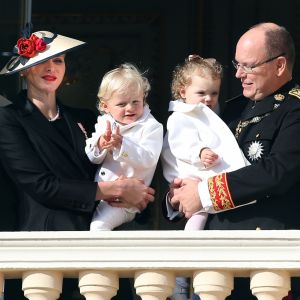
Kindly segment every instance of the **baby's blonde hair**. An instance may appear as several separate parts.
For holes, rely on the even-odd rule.
[[[111,98],[113,94],[117,92],[125,95],[129,92],[130,88],[134,87],[137,91],[137,93],[142,93],[144,100],[144,105],[146,102],[146,98],[150,90],[150,85],[148,79],[139,71],[137,67],[130,63],[125,63],[110,71],[105,74],[100,85],[99,90],[97,96],[99,100],[98,107],[99,111],[103,113],[102,107],[103,103],[107,101]]]
[[[223,68],[221,64],[217,60],[213,58],[203,58],[197,55],[189,55],[188,59],[185,59],[184,63],[176,66],[173,72],[173,77],[171,87],[172,96],[174,100],[181,99],[180,91],[182,87],[185,87],[190,85],[192,81],[191,77],[195,74],[205,78],[221,79],[223,75]]]

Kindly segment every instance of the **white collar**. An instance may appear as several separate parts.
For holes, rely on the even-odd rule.
[[[189,112],[190,112],[197,109],[203,110],[204,109],[209,109],[206,105],[202,103],[194,104],[188,104],[182,101],[184,100],[181,99],[177,99],[179,100],[170,101],[169,106],[169,111]]]

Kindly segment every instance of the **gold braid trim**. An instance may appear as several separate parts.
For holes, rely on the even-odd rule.
[[[227,182],[227,173],[222,173],[220,174],[215,176],[208,179],[208,185],[209,191],[213,206],[216,212],[217,211],[226,210],[234,208],[235,206],[232,200],[231,196]]]
[[[297,97],[299,100],[300,98],[300,89],[298,88],[294,88],[289,91],[289,95],[291,95]]]

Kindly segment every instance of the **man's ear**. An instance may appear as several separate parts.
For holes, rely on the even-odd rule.
[[[285,71],[287,67],[288,69],[287,63],[287,59],[285,58],[287,57],[281,56],[277,58],[277,62],[276,66],[277,70],[277,76],[281,76],[284,71],[284,69]]]

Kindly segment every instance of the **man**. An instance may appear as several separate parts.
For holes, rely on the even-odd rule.
[[[236,47],[235,60],[233,64],[236,69],[236,77],[241,80],[243,95],[229,102],[223,116],[233,131],[240,147],[249,161],[251,165],[230,173],[223,173],[200,182],[190,179],[179,180],[174,181],[174,195],[171,201],[171,205],[179,210],[188,218],[195,212],[202,209],[211,213],[206,229],[240,230],[271,229],[300,229],[300,223],[298,206],[300,189],[300,140],[298,136],[300,131],[300,90],[292,80],[292,74],[295,57],[294,42],[286,29],[273,23],[261,23],[248,30],[239,40]],[[240,288],[236,284],[234,294],[227,299],[256,299],[250,294],[248,281],[245,294],[239,294]],[[234,107],[245,107],[237,114],[231,113]],[[256,200],[254,204],[247,204]]]

